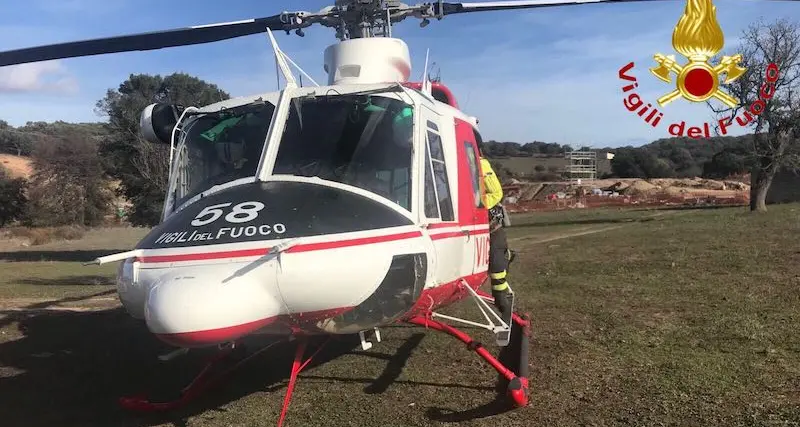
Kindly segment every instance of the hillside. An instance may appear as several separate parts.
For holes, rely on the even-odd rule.
[[[548,174],[561,174],[569,163],[562,153],[561,155],[541,155],[521,157],[506,157],[492,158],[491,160],[501,167],[500,168],[506,170],[508,174],[518,179],[535,179],[538,177],[543,177]],[[598,176],[609,176],[612,172],[611,161],[605,158],[598,158],[597,163],[597,170]]]
[[[745,153],[752,139],[752,134],[738,137],[714,137],[702,140],[687,138],[670,138],[660,139],[640,147],[592,148],[582,146],[581,150],[592,150],[598,153],[597,168],[598,178],[608,177],[629,178],[689,178],[698,177],[722,179],[728,176],[744,173],[747,169]],[[572,146],[537,142],[521,144],[510,142],[486,141],[484,152],[495,165],[505,182],[512,178],[536,181],[556,181],[564,178],[562,173],[569,162],[564,158],[565,152],[573,150]],[[614,154],[614,160],[606,160],[605,152]]]

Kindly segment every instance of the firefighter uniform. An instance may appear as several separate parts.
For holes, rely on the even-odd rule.
[[[488,160],[481,158],[480,162],[483,175],[483,182],[485,191],[483,195],[483,204],[490,212],[490,242],[489,265],[489,275],[492,288],[492,292],[497,308],[504,314],[510,307],[507,277],[507,272],[511,253],[508,247],[506,234],[502,224],[502,210],[499,204],[502,200],[503,196],[502,186]]]

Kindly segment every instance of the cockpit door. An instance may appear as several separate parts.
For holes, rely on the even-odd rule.
[[[460,231],[457,219],[457,184],[458,180],[456,164],[457,157],[452,142],[456,136],[452,122],[446,123],[448,118],[423,105],[419,108],[418,127],[419,131],[420,171],[421,194],[420,213],[421,224],[424,224],[433,243],[436,255],[435,279],[438,285],[456,281],[461,277],[466,237]]]
[[[479,150],[478,152],[479,135],[471,124],[456,118],[456,144],[459,155],[459,221],[462,232],[471,235],[470,244],[465,248],[464,267],[468,274],[475,275],[485,274],[488,270],[489,243],[488,222],[488,211],[483,205],[481,197],[482,189]],[[476,278],[480,283],[484,279]]]

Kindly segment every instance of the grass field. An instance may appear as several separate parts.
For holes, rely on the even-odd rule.
[[[519,306],[532,314],[534,328],[531,343],[531,404],[525,408],[503,413],[494,403],[496,375],[462,345],[448,337],[416,328],[395,327],[383,331],[384,341],[364,353],[355,341],[338,344],[300,376],[286,426],[409,426],[463,424],[473,426],[800,426],[800,205],[773,206],[767,215],[750,215],[742,208],[661,211],[605,210],[534,214],[516,217],[508,238],[519,255],[511,271],[511,283],[520,295]],[[16,249],[3,248],[0,264],[0,426],[273,426],[280,411],[291,355],[289,348],[254,359],[218,388],[181,411],[165,416],[141,416],[124,412],[115,405],[118,396],[142,391],[178,389],[200,367],[200,354],[162,364],[155,357],[167,350],[116,305],[111,280],[115,267],[82,267],[79,262],[129,247],[144,233],[140,229],[94,231],[81,241]],[[447,310],[452,314],[478,319],[469,301]],[[478,330],[470,332],[489,345],[493,337]],[[89,302],[107,309],[84,311]]]

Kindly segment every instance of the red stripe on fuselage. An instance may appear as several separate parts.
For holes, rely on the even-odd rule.
[[[300,313],[279,315],[242,324],[227,327],[203,330],[168,334],[158,333],[154,334],[162,341],[178,347],[201,347],[223,342],[229,342],[249,334],[257,332],[261,329],[279,322],[285,324],[287,330],[291,330],[293,325],[312,324],[318,321],[333,317],[351,310],[355,307],[343,307],[339,308]]]
[[[303,313],[285,314],[227,327],[178,333],[166,334],[155,333],[157,337],[163,341],[179,347],[201,347],[235,340],[243,336],[256,333],[261,329],[277,323],[283,324],[287,332],[298,329],[303,330],[303,325],[310,324],[350,311],[355,307],[343,307]],[[468,275],[435,287],[424,290],[413,307],[402,318],[406,319],[429,312],[443,306],[448,305],[469,296],[468,292],[464,287],[462,281],[466,281],[466,285],[476,290],[485,282],[489,274],[485,272]]]
[[[285,251],[291,253],[341,248],[345,247],[365,245],[413,238],[422,236],[422,233],[418,231],[409,232],[390,235],[369,237],[338,241],[301,244],[291,247]]]
[[[438,240],[457,237],[465,237],[472,233],[466,229],[464,232],[460,231],[455,231],[436,234],[433,234],[430,236],[432,240]]]
[[[457,230],[434,233],[429,234],[432,240],[438,240],[459,237],[473,236],[477,235],[488,234],[489,232],[488,228],[486,229],[472,230],[458,229],[458,225],[447,224],[447,228],[453,228]],[[446,228],[444,227],[428,227],[431,228]],[[441,225],[439,224],[433,224],[436,225]]]
[[[421,231],[410,232],[343,240],[314,243],[300,244],[289,248],[285,252],[297,253],[364,245],[380,243],[408,239],[422,236]],[[145,256],[137,258],[137,261],[144,263],[156,263],[209,260],[217,259],[262,256],[268,254],[272,248],[256,248],[253,249],[213,252],[167,255]]]

